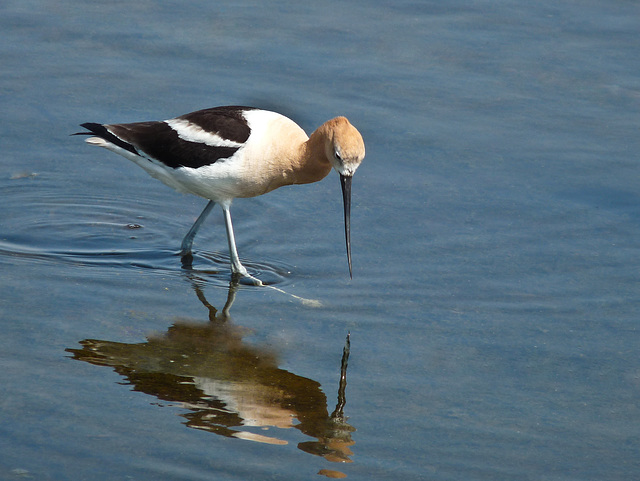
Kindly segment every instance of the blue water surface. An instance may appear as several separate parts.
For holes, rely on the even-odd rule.
[[[640,190],[638,154],[640,150],[640,7],[634,2],[412,1],[380,2],[102,2],[7,0],[0,7],[0,166],[0,329],[0,440],[0,479],[285,480],[344,477],[355,480],[631,480],[640,473],[640,336]],[[368,154],[353,180],[352,235],[354,274],[350,280],[344,250],[341,196],[337,174],[315,184],[282,188],[260,198],[236,200],[232,209],[241,259],[252,271],[271,280],[271,287],[231,286],[223,218],[216,209],[196,239],[193,266],[185,269],[178,255],[180,241],[207,201],[174,192],[125,159],[71,137],[82,121],[111,123],[163,119],[215,105],[250,105],[287,114],[309,133],[327,119],[344,114],[363,134]],[[339,397],[341,359],[348,332],[351,344],[345,398]]]

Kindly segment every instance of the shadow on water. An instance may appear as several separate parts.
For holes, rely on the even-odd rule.
[[[343,411],[346,401],[346,375],[350,344],[349,335],[343,351],[337,406],[329,415],[326,397],[318,382],[278,368],[276,354],[269,348],[252,345],[242,339],[249,331],[234,324],[230,316],[230,310],[236,298],[238,284],[230,283],[226,304],[219,310],[210,304],[195,279],[190,280],[199,299],[209,311],[208,323],[185,320],[177,321],[164,333],[148,338],[146,342],[131,344],[92,339],[82,340],[80,349],[67,349],[74,359],[101,366],[109,366],[126,379],[135,391],[143,392],[164,401],[175,403],[184,409],[183,417],[187,426],[223,436],[283,446],[288,443],[274,435],[263,434],[271,427],[283,429],[292,427],[315,440],[298,443],[298,449],[322,457],[331,462],[351,462],[353,440],[350,434],[356,430],[346,422]],[[319,474],[331,477],[344,477],[343,473],[331,470],[322,470]]]

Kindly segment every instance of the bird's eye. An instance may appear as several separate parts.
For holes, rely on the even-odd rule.
[[[337,150],[335,152],[335,157],[337,161],[338,159],[338,161],[342,162],[342,160],[341,156]]]

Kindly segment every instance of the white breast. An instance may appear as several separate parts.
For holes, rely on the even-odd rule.
[[[220,203],[229,203],[233,198],[258,196],[272,189],[281,179],[292,151],[297,151],[300,145],[308,139],[306,133],[293,121],[278,113],[261,110],[250,110],[243,113],[251,131],[249,138],[240,147],[232,157],[219,160],[212,164],[195,169],[182,166],[174,171],[174,179],[180,182],[187,191]],[[191,136],[190,140],[205,142],[215,140],[211,134],[195,129],[186,129],[181,125],[181,135]]]

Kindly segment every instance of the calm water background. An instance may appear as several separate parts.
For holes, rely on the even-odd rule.
[[[0,328],[0,479],[78,480],[320,479],[316,473],[345,474],[349,479],[518,480],[630,480],[640,473],[639,273],[640,269],[640,8],[635,1],[313,2],[99,2],[7,0],[0,7],[0,193]],[[250,268],[274,278],[279,290],[241,286],[231,309],[234,345],[273,360],[269,371],[310,389],[321,409],[335,407],[343,340],[350,330],[352,342],[345,412],[352,428],[347,464],[302,448],[319,438],[301,428],[228,426],[287,441],[287,445],[253,442],[188,426],[189,402],[181,389],[201,388],[199,401],[214,403],[225,416],[236,416],[237,406],[221,393],[229,379],[212,371],[174,378],[172,395],[137,380],[140,365],[171,363],[174,359],[141,355],[133,367],[104,367],[73,359],[88,338],[129,350],[180,330],[181,325],[208,327],[210,313],[201,298],[221,309],[227,300],[229,280],[221,212],[215,211],[196,240],[194,271],[182,270],[177,253],[180,240],[206,201],[175,193],[126,160],[69,136],[82,121],[115,122],[163,119],[201,108],[227,104],[246,104],[285,112],[309,132],[331,116],[346,114],[364,135],[368,156],[354,179],[352,221],[354,279],[348,278],[342,233],[340,187],[335,173],[316,185],[285,188],[260,198],[236,201],[233,209],[240,254]],[[230,357],[219,355],[212,369],[236,369]],[[196,335],[185,340],[186,358],[192,342],[210,346]],[[322,307],[309,306],[291,295],[322,301]]]

